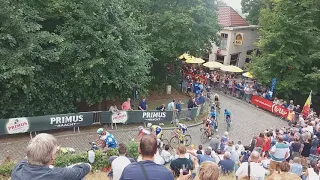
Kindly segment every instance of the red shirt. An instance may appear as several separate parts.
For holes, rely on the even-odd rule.
[[[263,148],[265,144],[265,139],[261,137],[258,137],[256,140],[256,142],[255,147],[259,147]]]
[[[130,110],[131,109],[131,105],[130,102],[126,101],[122,104],[122,110],[127,111],[125,110]]]
[[[270,148],[271,142],[271,138],[267,138],[267,141],[263,148],[262,152],[268,151]]]

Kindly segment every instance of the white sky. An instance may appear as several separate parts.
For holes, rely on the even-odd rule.
[[[232,7],[232,8],[241,12],[241,0],[224,0],[228,5]]]

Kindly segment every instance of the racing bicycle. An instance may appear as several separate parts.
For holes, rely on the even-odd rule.
[[[176,129],[171,132],[170,145],[171,148],[176,149],[180,144],[184,144],[186,146],[190,146],[192,141],[192,139],[190,135],[184,135],[179,129],[180,133],[179,131],[178,133]]]

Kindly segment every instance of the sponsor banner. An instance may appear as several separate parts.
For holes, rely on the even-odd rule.
[[[12,118],[8,119],[5,128],[6,126],[6,130],[7,134],[11,134],[22,133],[28,132],[29,128],[29,122],[27,118],[23,117],[21,118]]]
[[[75,113],[44,116],[30,117],[16,118],[4,119],[0,121],[0,135],[5,134],[12,134],[29,132],[36,131],[40,131],[56,129],[67,128],[77,127],[84,126],[88,126],[93,124],[93,113],[89,112],[90,113],[81,113],[73,114]]]
[[[142,117],[140,118],[144,121],[172,121],[173,117],[173,111],[141,111],[142,113]]]
[[[119,111],[119,113],[111,113],[111,122],[114,123],[126,123],[128,119],[128,115],[127,111]]]
[[[135,110],[133,111],[122,111],[121,110],[119,114],[112,114],[111,112],[107,111],[103,111],[101,115],[101,123],[129,123],[127,124],[134,123],[140,123],[146,121],[172,121],[173,117],[173,111],[156,111],[158,110],[150,111],[141,111]]]
[[[274,103],[270,101],[261,97],[253,95],[252,98],[252,104],[253,104],[259,107],[271,112],[276,115],[286,118],[287,118],[289,113],[287,109],[279,105],[275,104],[272,104]]]

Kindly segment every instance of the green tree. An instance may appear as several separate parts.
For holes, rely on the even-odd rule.
[[[269,84],[272,78],[276,77],[278,81],[276,89],[277,93],[284,95],[288,98],[297,93],[308,94],[312,89],[315,94],[320,92],[319,86],[320,80],[319,76],[320,62],[320,55],[319,20],[315,17],[319,17],[320,6],[316,6],[315,1],[303,0],[294,0],[290,1],[284,0],[278,0],[272,2],[263,9],[261,11],[260,23],[262,27],[260,31],[261,35],[261,39],[257,44],[262,53],[260,56],[254,57],[250,68],[256,78],[265,84]]]
[[[220,29],[217,20],[217,15],[214,10],[217,8],[215,0],[200,0],[196,1],[192,0],[179,1],[175,0],[142,0],[140,4],[135,1],[127,1],[135,7],[134,17],[139,19],[140,24],[146,27],[146,34],[148,34],[147,43],[150,47],[150,51],[153,57],[153,67],[150,74],[155,78],[153,81],[152,86],[168,83],[175,85],[179,78],[175,75],[178,75],[180,70],[179,61],[176,60],[178,56],[187,51],[196,56],[202,56],[211,48],[212,42],[215,42],[217,33]],[[171,73],[167,72],[170,68]]]
[[[257,25],[259,24],[260,10],[262,8],[262,4],[263,0],[241,0],[242,12],[242,13],[247,14],[246,16],[246,20],[250,23],[248,24]]]
[[[133,86],[139,82],[141,90],[145,90],[149,81],[150,61],[151,57],[145,44],[145,32],[134,19],[130,17],[131,6],[120,0],[93,0],[89,2],[84,0],[69,0],[41,1],[37,0],[23,1],[0,0],[1,11],[0,16],[1,23],[0,34],[0,63],[1,67],[0,74],[0,91],[2,95],[0,99],[0,117],[5,118],[19,116],[30,116],[71,112],[75,111],[74,104],[81,101],[96,103],[104,99],[122,97],[132,92]]]

